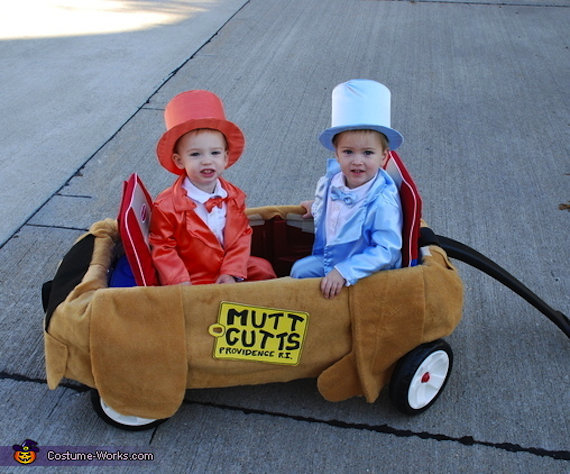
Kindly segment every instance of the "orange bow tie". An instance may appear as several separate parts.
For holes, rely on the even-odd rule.
[[[215,206],[221,208],[223,203],[228,198],[223,198],[219,196],[217,196],[207,200],[204,204],[206,209],[209,214]]]

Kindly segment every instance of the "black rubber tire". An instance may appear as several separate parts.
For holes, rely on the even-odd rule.
[[[453,355],[451,348],[448,343],[441,339],[423,344],[410,351],[398,361],[391,378],[389,390],[389,395],[392,402],[399,411],[405,414],[412,415],[420,414],[433,405],[444,389],[452,369]],[[445,374],[441,374],[444,380],[437,381],[436,386],[432,383],[429,392],[419,404],[412,400],[415,391],[420,387],[417,381],[422,375],[427,378],[426,383],[430,381],[430,374],[428,370],[423,374],[416,374],[424,362],[438,361],[442,362],[438,368],[442,373],[445,369],[445,360],[447,356],[448,366]]]
[[[106,423],[112,426],[123,430],[130,431],[141,431],[148,430],[154,428],[168,420],[168,418],[161,419],[155,420],[149,423],[141,425],[130,425],[121,423],[108,416],[103,409],[101,403],[101,399],[97,390],[93,389],[91,391],[91,402],[94,410],[101,419]]]

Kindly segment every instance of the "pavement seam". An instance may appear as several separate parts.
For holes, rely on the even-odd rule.
[[[43,228],[56,229],[68,230],[77,231],[88,232],[88,228],[75,227],[69,226],[55,225],[39,224],[35,224],[31,223],[33,224],[26,224],[27,227]]]
[[[434,0],[407,0],[411,3],[436,4],[463,5],[489,6],[500,7],[519,7],[544,8],[542,7],[551,8],[569,8],[570,5],[552,4],[530,3],[516,3],[504,2],[480,1],[463,1],[441,0],[436,1]],[[394,0],[386,0],[390,2]]]
[[[304,422],[322,424],[337,428],[373,432],[392,435],[403,438],[410,438],[417,437],[423,439],[437,441],[448,441],[458,443],[465,446],[483,446],[502,450],[515,453],[523,452],[537,456],[552,458],[558,460],[570,460],[570,451],[564,450],[551,450],[543,448],[531,447],[525,447],[518,444],[505,442],[500,443],[476,440],[471,436],[456,437],[447,435],[424,432],[420,432],[404,429],[395,428],[385,424],[379,425],[373,425],[362,423],[347,422],[333,419],[329,420],[277,412],[272,412],[264,410],[245,408],[213,403],[184,400],[184,404],[191,404],[233,411],[238,411],[247,415],[252,414],[270,416]]]
[[[552,450],[534,447],[525,447],[515,443],[504,442],[500,443],[477,440],[470,436],[458,437],[422,431],[414,431],[406,429],[395,428],[386,424],[377,425],[349,422],[333,419],[323,419],[257,409],[247,408],[208,402],[184,400],[183,405],[195,405],[243,413],[247,415],[253,414],[263,416],[268,416],[310,423],[324,424],[336,428],[372,432],[391,435],[402,438],[418,438],[426,440],[454,442],[466,446],[482,446],[515,453],[525,453],[537,456],[548,457],[557,460],[570,460],[570,450]],[[0,371],[0,380],[8,379],[20,382],[47,385],[47,379],[29,377],[24,375]],[[73,390],[79,393],[89,392],[91,388],[80,384],[66,383],[60,383],[59,386]]]
[[[0,371],[0,380],[11,380],[19,382],[32,383],[39,384],[47,386],[47,381],[46,379],[30,377],[25,375],[15,373],[11,373],[4,371]],[[89,387],[80,384],[68,383],[63,382],[59,384],[59,386],[73,390],[79,393],[82,393],[91,390]]]

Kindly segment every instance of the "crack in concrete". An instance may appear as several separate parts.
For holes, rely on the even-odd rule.
[[[246,415],[255,414],[253,415],[267,416],[309,423],[315,423],[327,425],[336,428],[375,432],[403,438],[409,438],[416,437],[427,440],[455,442],[465,446],[483,446],[515,453],[523,452],[528,454],[560,460],[570,460],[570,450],[552,450],[536,447],[525,447],[515,443],[503,442],[501,443],[477,440],[469,435],[458,437],[443,434],[424,432],[419,432],[406,429],[395,428],[386,424],[378,425],[350,422],[332,419],[329,420],[257,409],[239,407],[215,403],[184,400],[183,404],[201,406],[237,412],[241,412]],[[21,382],[47,384],[45,379],[29,377],[24,375],[0,371],[0,380],[6,379]],[[80,384],[61,383],[60,386],[73,390],[79,393],[83,393],[91,390],[91,388]]]

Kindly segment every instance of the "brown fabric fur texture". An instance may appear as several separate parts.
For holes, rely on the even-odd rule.
[[[408,352],[421,344],[449,335],[461,319],[462,297],[462,284],[444,251],[437,247],[430,247],[431,255],[424,258],[423,264],[415,267],[381,272],[360,281],[349,289],[349,310],[352,334],[352,350],[342,359],[323,372],[318,379],[318,387],[321,394],[330,401],[340,401],[353,396],[363,395],[368,402],[375,402],[383,386],[388,382],[395,362]]]
[[[96,388],[106,403],[120,413],[150,418],[167,418],[174,414],[182,402],[186,389],[284,382],[300,378],[318,378],[318,388],[324,398],[333,401],[361,395],[372,403],[387,382],[395,362],[416,345],[448,335],[460,321],[462,304],[462,285],[457,273],[441,249],[433,247],[421,266],[378,273],[344,290],[333,301],[321,297],[318,279],[297,280],[287,277],[267,281],[222,285],[116,288],[107,288],[107,274],[117,236],[116,222],[109,219],[93,225],[90,231],[97,237],[91,266],[81,283],[55,311],[45,336],[46,368],[49,388],[55,389],[64,376]],[[215,339],[207,330],[216,321],[221,301],[308,312],[309,322],[299,365],[289,366],[247,361],[222,360],[212,357]],[[302,212],[297,206],[255,208],[250,214],[262,219]]]

